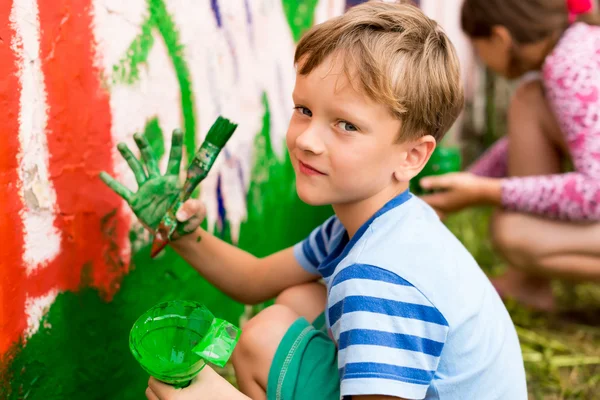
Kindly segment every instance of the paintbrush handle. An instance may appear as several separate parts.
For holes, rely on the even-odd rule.
[[[189,199],[195,189],[201,181],[205,179],[213,165],[221,149],[209,142],[205,141],[200,148],[194,157],[187,170],[185,181],[179,196],[178,201],[173,204],[171,208],[177,208],[178,203],[182,203]]]
[[[186,181],[185,182],[181,192],[181,201],[183,202],[189,198],[199,183],[206,178],[216,159],[222,148],[216,146],[209,142],[205,141],[194,157],[187,171]]]
[[[200,148],[195,155],[187,170],[186,179],[178,197],[172,204],[163,218],[159,226],[159,230],[166,229],[166,237],[170,238],[176,226],[177,222],[175,215],[180,206],[191,197],[192,193],[202,180],[204,180],[208,174],[221,150],[221,148],[205,140]]]

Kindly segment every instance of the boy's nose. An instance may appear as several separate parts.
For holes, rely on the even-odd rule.
[[[320,154],[324,152],[324,144],[322,138],[317,128],[313,123],[308,128],[301,133],[296,139],[296,145],[300,150],[316,154]]]

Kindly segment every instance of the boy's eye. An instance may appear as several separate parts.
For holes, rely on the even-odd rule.
[[[301,106],[297,106],[293,108],[301,114],[310,117],[312,117],[312,113],[308,108]]]
[[[339,120],[338,125],[342,130],[349,132],[353,132],[358,131],[358,128],[352,124],[348,122],[344,121],[340,121]]]

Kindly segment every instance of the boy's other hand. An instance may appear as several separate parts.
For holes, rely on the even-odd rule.
[[[153,232],[157,227],[170,206],[176,199],[181,189],[181,184],[179,176],[182,154],[183,132],[177,129],[173,132],[170,156],[165,174],[161,176],[156,159],[146,138],[140,134],[134,134],[135,142],[140,151],[143,162],[137,159],[128,146],[121,142],[117,146],[120,153],[127,162],[133,173],[138,184],[138,191],[134,193],[105,172],[100,172],[100,177],[111,189],[125,200],[143,225]]]
[[[204,205],[200,200],[194,199],[189,199],[180,207],[176,214],[177,222],[178,220],[177,229],[174,231],[172,239],[176,240],[181,237],[193,232],[200,226],[206,215],[206,210]]]
[[[231,384],[218,374],[209,366],[205,366],[202,370],[188,387],[181,389],[177,389],[172,386],[161,382],[152,377],[149,379],[148,386],[145,393],[148,400],[226,400],[249,399],[244,395],[235,389]]]
[[[422,199],[435,209],[438,215],[443,215],[453,212],[459,211],[467,207],[486,204],[493,205],[500,205],[501,201],[501,180],[492,178],[482,177],[466,172],[460,172],[436,176],[432,176],[424,178],[420,181],[420,185],[427,190],[440,191],[436,193],[422,196]]]

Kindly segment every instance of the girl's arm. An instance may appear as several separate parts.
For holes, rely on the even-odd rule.
[[[467,170],[475,175],[496,178],[502,178],[507,176],[508,166],[508,137],[504,137],[496,141],[488,150],[486,150]]]
[[[569,220],[583,220],[600,221],[600,72],[600,50],[589,38],[572,35],[579,32],[572,32],[568,43],[559,46],[546,62],[544,70],[544,79],[547,96],[565,135],[576,172],[546,176],[509,178],[502,181],[502,204],[507,209]],[[581,34],[596,35],[598,33],[581,30]]]

